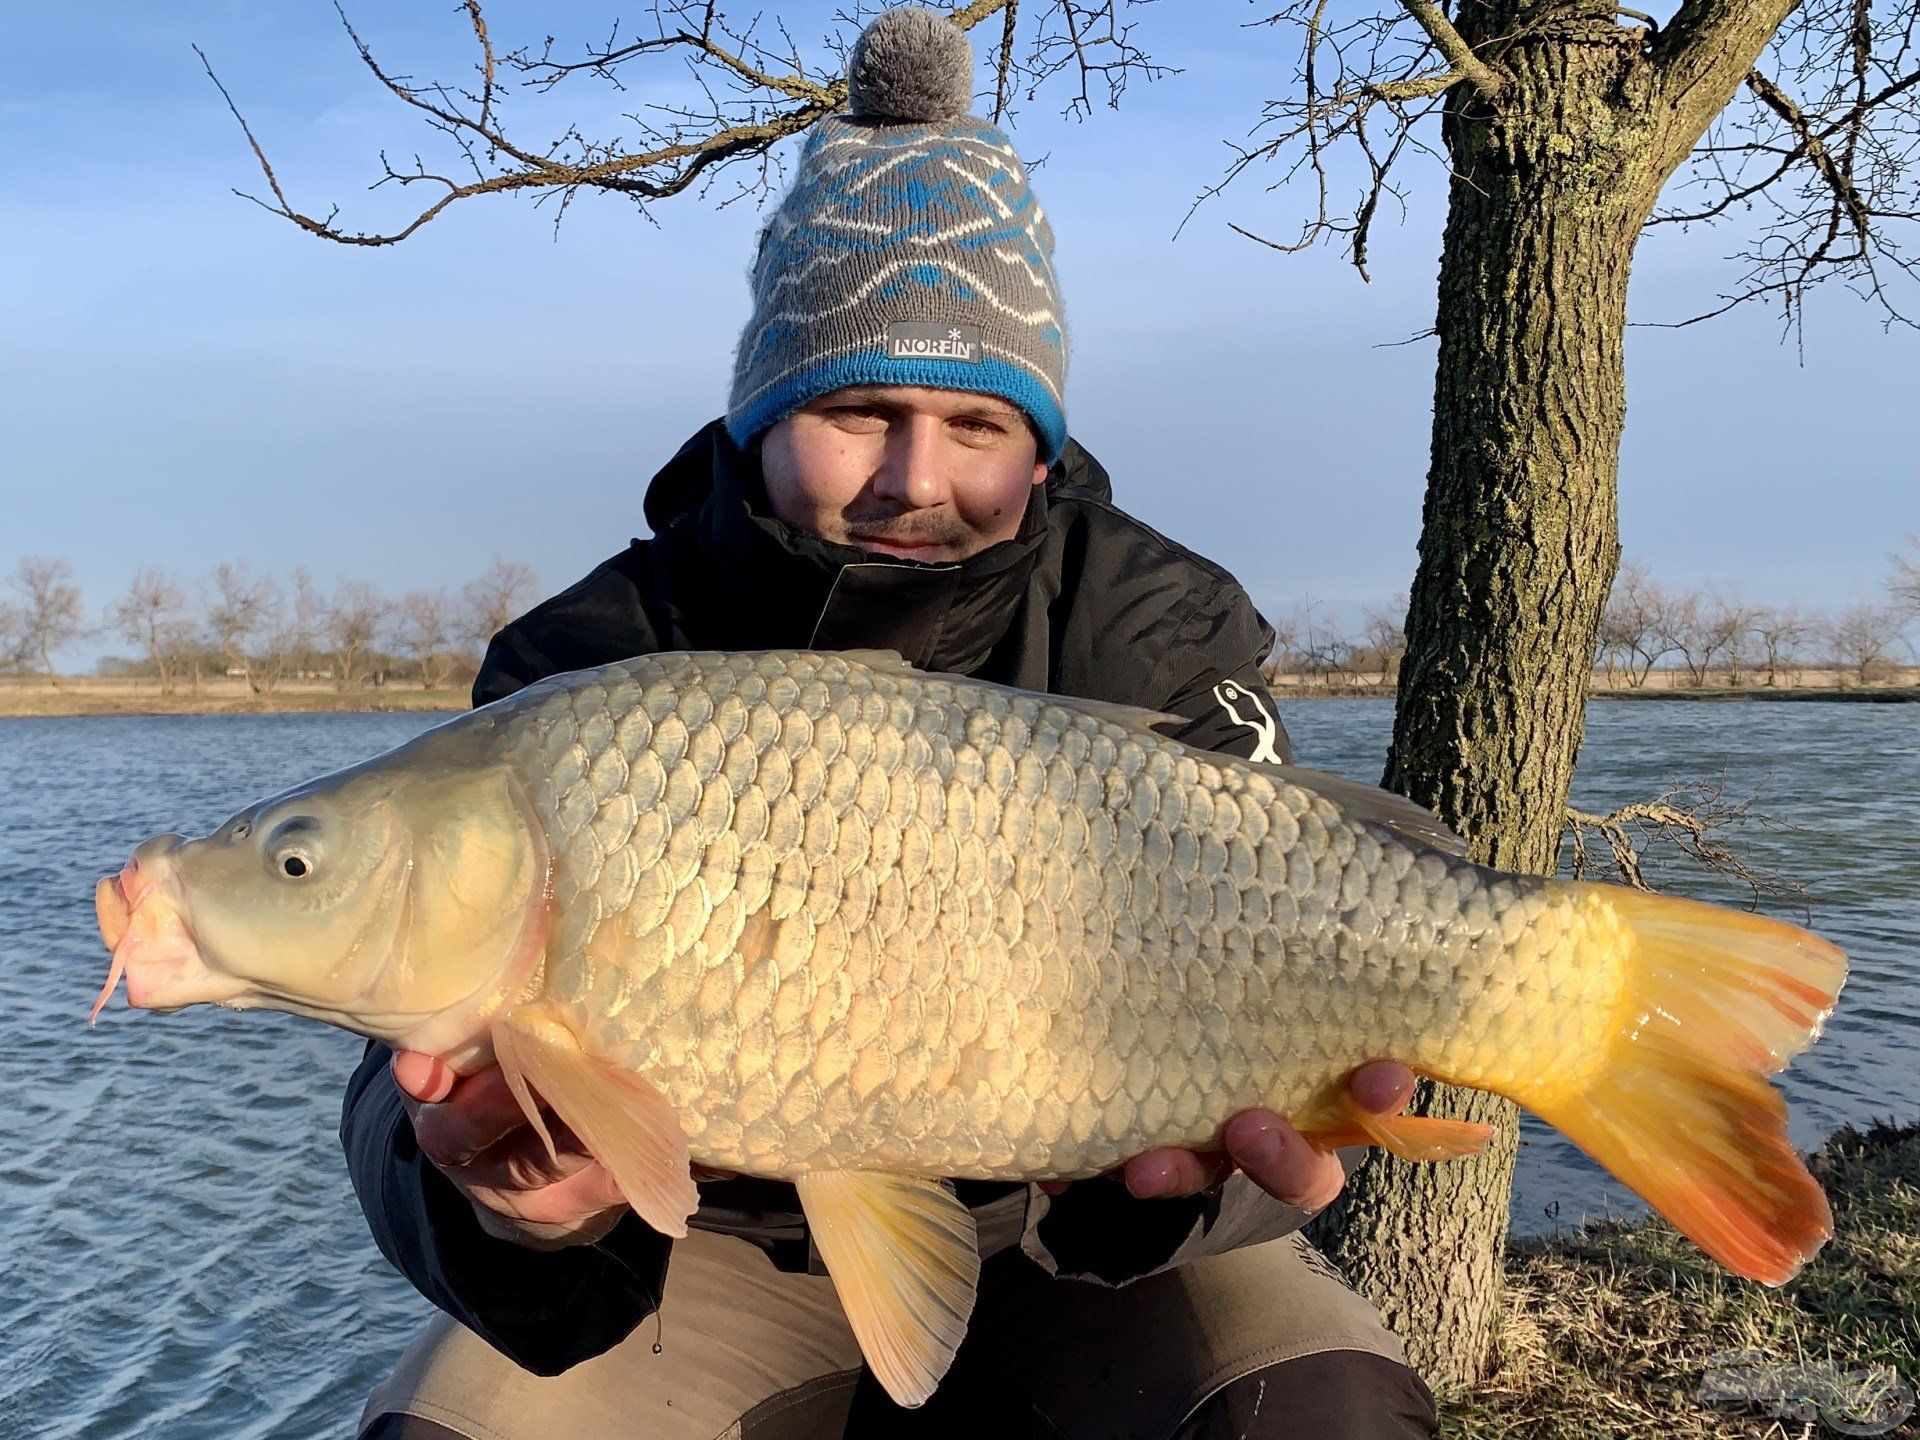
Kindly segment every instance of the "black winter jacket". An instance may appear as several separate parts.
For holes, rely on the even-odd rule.
[[[650,484],[644,513],[654,531],[494,636],[474,686],[475,705],[497,700],[544,676],[666,649],[891,648],[919,666],[1037,690],[1138,705],[1186,718],[1178,737],[1198,746],[1264,759],[1290,761],[1290,745],[1258,673],[1274,635],[1232,576],[1115,508],[1104,469],[1073,441],[1031,498],[1019,535],[955,565],[879,558],[793,531],[769,515],[756,454],[734,446],[717,420],[690,439]],[[672,1244],[631,1214],[598,1243],[539,1253],[486,1235],[459,1193],[417,1149],[389,1068],[390,1050],[371,1043],[346,1093],[341,1129],[353,1183],[381,1251],[428,1298],[527,1369],[551,1375],[614,1346],[658,1306]],[[970,1206],[1024,1207],[1016,1218],[1025,1252],[1055,1273],[1116,1283],[1295,1228],[1306,1218],[1235,1177],[1219,1196],[1137,1201],[1116,1183],[1083,1183],[1050,1200],[1032,1186],[962,1181],[958,1192]],[[785,1269],[819,1269],[791,1185],[742,1178],[703,1185],[696,1225],[743,1235]]]

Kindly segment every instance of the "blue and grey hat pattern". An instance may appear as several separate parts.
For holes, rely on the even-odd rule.
[[[752,277],[754,308],[737,349],[727,426],[742,446],[820,394],[856,384],[918,385],[996,395],[1020,407],[1034,423],[1043,460],[1053,461],[1065,445],[1064,387],[1067,351],[1049,223],[1032,192],[1024,167],[1002,130],[965,112],[972,99],[973,57],[966,35],[933,11],[907,9],[884,12],[862,33],[851,54],[849,111],[818,121],[804,147],[794,183],[763,231]]]

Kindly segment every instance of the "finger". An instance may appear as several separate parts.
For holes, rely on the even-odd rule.
[[[1344,1184],[1345,1172],[1336,1155],[1314,1149],[1290,1124],[1268,1110],[1248,1110],[1233,1116],[1225,1127],[1224,1138],[1230,1156],[1257,1185],[1285,1203],[1310,1211],[1316,1211],[1331,1203]]]
[[[460,1181],[469,1188],[516,1192],[534,1191],[566,1180],[597,1161],[582,1148],[562,1146],[556,1135],[557,1156],[550,1155],[545,1144],[530,1127],[525,1127],[457,1166]]]
[[[1127,1163],[1123,1170],[1123,1177],[1131,1193],[1140,1198],[1169,1198],[1195,1194],[1217,1182],[1231,1167],[1227,1158],[1216,1153],[1202,1155],[1192,1151],[1168,1147],[1160,1147],[1143,1153]]]
[[[496,1212],[535,1224],[572,1225],[626,1204],[610,1173],[602,1166],[590,1163],[570,1176],[528,1191],[500,1191],[485,1187],[471,1187],[468,1192],[474,1203],[484,1205]]]
[[[1070,1181],[1055,1180],[1036,1182],[1043,1193],[1049,1196],[1057,1196],[1065,1192],[1073,1182]]]
[[[1402,1062],[1388,1060],[1368,1061],[1357,1068],[1348,1076],[1348,1087],[1355,1100],[1366,1109],[1377,1114],[1392,1115],[1400,1113],[1411,1099],[1416,1079],[1414,1072]]]
[[[419,1147],[440,1166],[463,1165],[516,1130],[528,1127],[525,1115],[498,1067],[491,1067],[459,1080],[443,1102],[422,1106],[413,1119]]]
[[[414,1100],[426,1103],[436,1103],[445,1099],[459,1078],[453,1069],[437,1057],[410,1050],[396,1051],[391,1062],[392,1073],[399,1088]]]

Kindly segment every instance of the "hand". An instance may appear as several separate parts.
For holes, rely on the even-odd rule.
[[[463,1078],[436,1057],[405,1050],[396,1053],[391,1067],[421,1150],[471,1203],[481,1226],[488,1234],[542,1251],[598,1240],[612,1229],[628,1208],[609,1171],[588,1153],[575,1134],[543,1105],[543,1116],[559,1156],[557,1162],[526,1117],[497,1065]]]
[[[1313,1214],[1331,1204],[1344,1185],[1345,1171],[1337,1155],[1313,1148],[1288,1121],[1266,1109],[1250,1109],[1234,1115],[1223,1128],[1224,1151],[1202,1153],[1170,1147],[1155,1148],[1132,1159],[1118,1173],[1135,1197],[1176,1197],[1194,1194],[1220,1183],[1236,1168],[1277,1199]],[[1350,1092],[1361,1106],[1381,1116],[1401,1113],[1411,1096],[1416,1076],[1406,1065],[1392,1061],[1371,1061],[1356,1068],[1347,1079]],[[1052,1195],[1065,1188],[1066,1182],[1043,1182],[1042,1188]]]

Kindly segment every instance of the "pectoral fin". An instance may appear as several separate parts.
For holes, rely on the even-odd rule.
[[[816,1172],[794,1180],[814,1239],[867,1362],[889,1395],[902,1406],[917,1406],[929,1399],[962,1340],[976,1294],[980,1265],[974,1219],[944,1182],[867,1172]]]
[[[614,1177],[624,1197],[647,1224],[664,1235],[681,1239],[699,1202],[685,1136],[673,1106],[660,1091],[641,1076],[588,1054],[550,1006],[534,1005],[514,1010],[492,1027],[495,1052],[511,1090],[552,1153],[554,1147],[533,1092],[548,1103]]]

